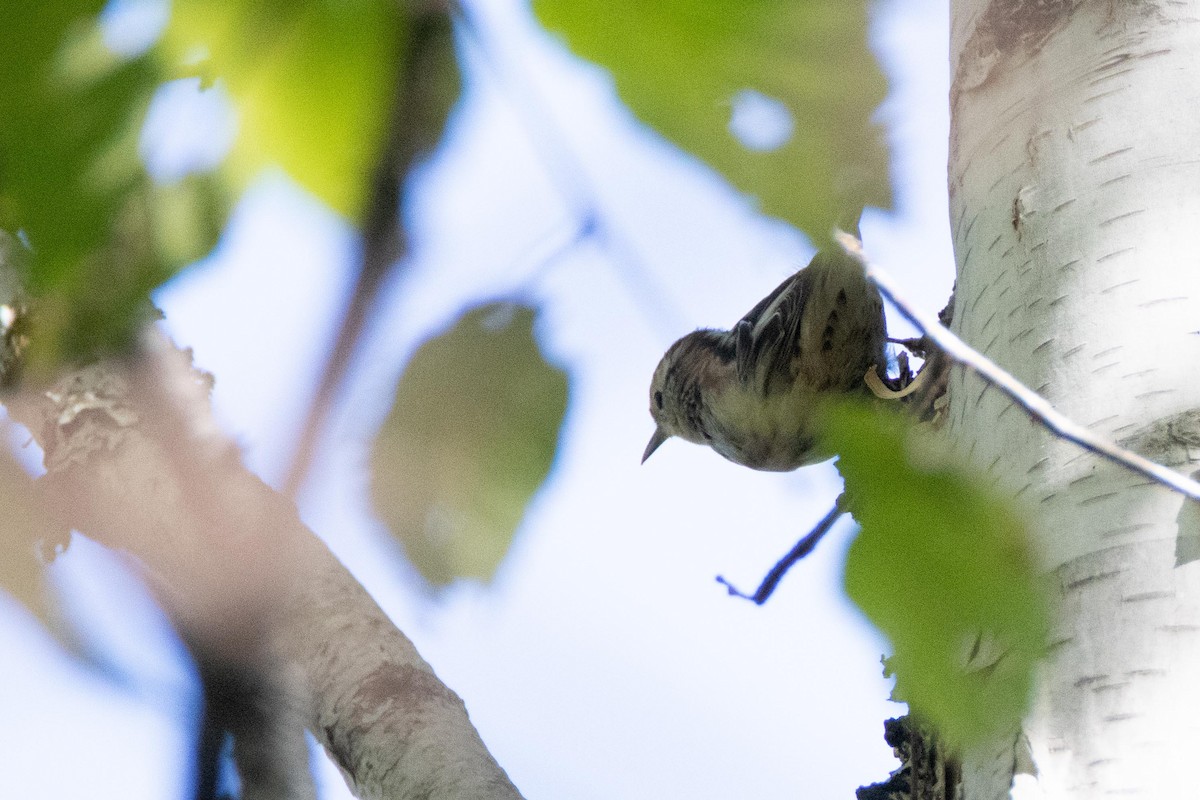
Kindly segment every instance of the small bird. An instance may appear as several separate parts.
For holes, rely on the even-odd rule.
[[[815,410],[825,398],[863,393],[867,371],[886,375],[886,329],[880,292],[867,278],[860,262],[838,248],[819,251],[807,267],[792,275],[750,310],[731,330],[700,329],[681,338],[669,348],[655,370],[650,389],[650,412],[657,426],[643,454],[642,463],[671,436],[709,446],[729,460],[760,471],[788,471],[832,457],[821,446]]]

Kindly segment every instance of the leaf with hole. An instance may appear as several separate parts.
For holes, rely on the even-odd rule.
[[[459,94],[458,77],[449,23],[442,15],[427,14],[423,22],[415,17],[408,4],[387,0],[295,0],[291,2],[252,0],[175,0],[164,44],[181,74],[199,74],[207,82],[222,80],[237,110],[238,134],[226,170],[235,186],[242,187],[268,166],[277,166],[335,210],[355,221],[362,215],[375,165],[384,149],[392,108],[402,81],[410,77],[402,72],[414,26],[426,23],[436,57],[435,79],[420,88],[427,96],[421,110],[434,118],[403,117],[399,122],[417,152],[438,141],[448,110]]]
[[[562,36],[573,52],[610,70],[619,97],[643,120],[668,139],[720,172],[735,188],[758,198],[763,212],[787,220],[823,242],[835,223],[852,230],[862,205],[890,205],[887,153],[879,130],[870,119],[885,94],[885,80],[867,45],[867,3],[857,0],[802,0],[798,2],[751,0],[735,3],[715,3],[710,0],[667,0],[651,3],[629,0],[595,3],[584,0],[534,0],[534,11],[547,29]]]

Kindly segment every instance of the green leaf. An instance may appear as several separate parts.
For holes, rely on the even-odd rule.
[[[5,11],[5,43],[0,49],[0,115],[0,227],[13,231],[20,229],[34,242],[40,254],[34,289],[49,286],[107,237],[107,209],[112,197],[95,166],[100,149],[118,137],[127,110],[144,86],[135,65],[108,71],[105,56],[96,51],[94,37],[95,17],[104,3],[50,2],[46,4],[11,4]]]
[[[566,373],[544,362],[533,336],[534,309],[506,303],[491,303],[468,310],[447,332],[425,342],[414,355],[399,383],[394,404],[375,442],[372,461],[372,495],[377,512],[404,547],[413,564],[429,582],[439,586],[461,576],[489,580],[508,549],[530,498],[549,474],[567,402]]]
[[[574,52],[611,70],[619,96],[642,119],[666,137],[719,171],[737,188],[759,198],[763,212],[782,218],[823,240],[836,222],[850,227],[864,204],[887,206],[890,202],[887,155],[879,132],[869,120],[885,93],[885,82],[866,42],[867,4],[861,0],[748,0],[730,4],[703,0],[614,0],[598,3],[582,0],[534,0],[534,10],[546,28],[561,34]],[[729,130],[733,103],[747,89],[782,103],[795,123],[791,138],[778,149],[749,150]]]
[[[50,597],[46,589],[42,567],[36,555],[38,545],[52,547],[61,542],[64,546],[70,532],[54,525],[40,507],[31,480],[13,460],[7,452],[0,451],[0,508],[5,509],[0,519],[0,588],[20,602],[40,620],[50,633],[57,636],[61,633],[51,612]]]
[[[1022,523],[1012,509],[974,481],[948,469],[924,469],[914,464],[901,419],[852,405],[831,411],[828,434],[838,453],[850,510],[862,529],[848,551],[845,580],[847,594],[890,641],[894,652],[888,662],[896,676],[896,694],[954,744],[963,745],[1016,728],[1028,706],[1035,665],[1044,652],[1048,627],[1048,600]]]
[[[225,212],[225,200],[212,186],[193,181],[174,187],[156,187],[146,175],[137,148],[144,112],[161,75],[149,56],[124,61],[106,49],[101,39],[96,16],[105,3],[50,1],[36,4],[12,4],[6,9],[4,46],[0,48],[0,191],[0,229],[22,232],[32,249],[25,280],[38,301],[29,359],[43,369],[61,360],[87,357],[126,346],[137,328],[152,315],[147,293],[184,265],[211,249]],[[206,216],[181,228],[177,219],[182,196],[190,195],[190,206],[207,208]],[[164,216],[175,215],[169,238],[163,235]],[[177,202],[162,202],[168,194]]]
[[[1200,559],[1200,503],[1185,500],[1182,504],[1176,519],[1177,524],[1176,553],[1176,566],[1182,566]],[[1200,470],[1195,470],[1188,476],[1195,480],[1200,480]]]
[[[201,72],[206,80],[224,80],[238,112],[238,134],[227,169],[235,185],[243,186],[267,165],[277,165],[338,212],[354,220],[362,213],[372,169],[381,152],[411,21],[405,3],[388,0],[268,0],[175,0],[164,41],[167,49],[187,72]],[[458,92],[438,85],[434,90]],[[452,58],[446,68],[455,71]]]

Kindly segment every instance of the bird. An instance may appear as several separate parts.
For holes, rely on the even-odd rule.
[[[650,388],[650,412],[656,426],[642,457],[643,463],[672,436],[707,446],[734,463],[762,471],[789,471],[833,457],[821,440],[819,405],[831,398],[855,396],[866,392],[865,375],[886,376],[887,334],[880,291],[868,280],[861,262],[840,248],[820,249],[807,266],[787,278],[728,330],[699,329],[682,337],[669,348],[655,369]]]

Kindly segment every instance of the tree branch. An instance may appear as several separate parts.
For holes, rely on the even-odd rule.
[[[156,331],[146,337],[137,359],[92,366],[65,378],[51,393],[10,398],[9,408],[41,440],[49,472],[39,482],[50,507],[58,510],[64,523],[139,558],[149,582],[189,645],[198,646],[209,657],[238,665],[238,670],[264,670],[272,678],[269,705],[277,714],[271,724],[286,726],[285,737],[303,750],[302,722],[335,759],[352,787],[362,798],[438,798],[439,800],[519,800],[520,795],[484,747],[460,699],[438,679],[410,642],[312,532],[302,524],[292,503],[243,467],[238,452],[222,437],[210,415],[207,380],[191,368],[187,354],[181,354]],[[235,749],[240,768],[259,759],[255,751],[244,756]],[[264,731],[269,740],[281,727]]]
[[[732,583],[722,576],[716,576],[717,582],[725,586],[730,595],[750,600],[759,605],[764,604],[774,592],[778,584],[794,564],[811,553],[822,538],[826,535],[845,512],[840,494],[833,507],[818,523],[812,531],[796,543],[790,551],[771,569],[753,594],[746,594],[735,587]]]
[[[447,9],[440,2],[411,3],[411,22],[395,84],[395,93],[384,142],[371,184],[362,227],[362,249],[356,280],[331,350],[306,415],[284,483],[284,494],[295,496],[311,464],[319,437],[358,345],[369,313],[387,277],[398,268],[408,247],[401,215],[406,177],[419,158],[439,141],[448,108],[444,83],[454,64],[451,20]]]
[[[882,269],[866,260],[860,240],[839,230],[834,236],[845,250],[862,264],[869,278],[887,299],[949,358],[970,370],[1011,398],[1016,404],[1058,436],[1113,462],[1196,500],[1200,500],[1200,483],[1124,448],[1096,434],[1057,411],[1046,399],[1024,385],[1010,373],[971,347],[932,317],[920,311],[904,299],[895,282]]]

